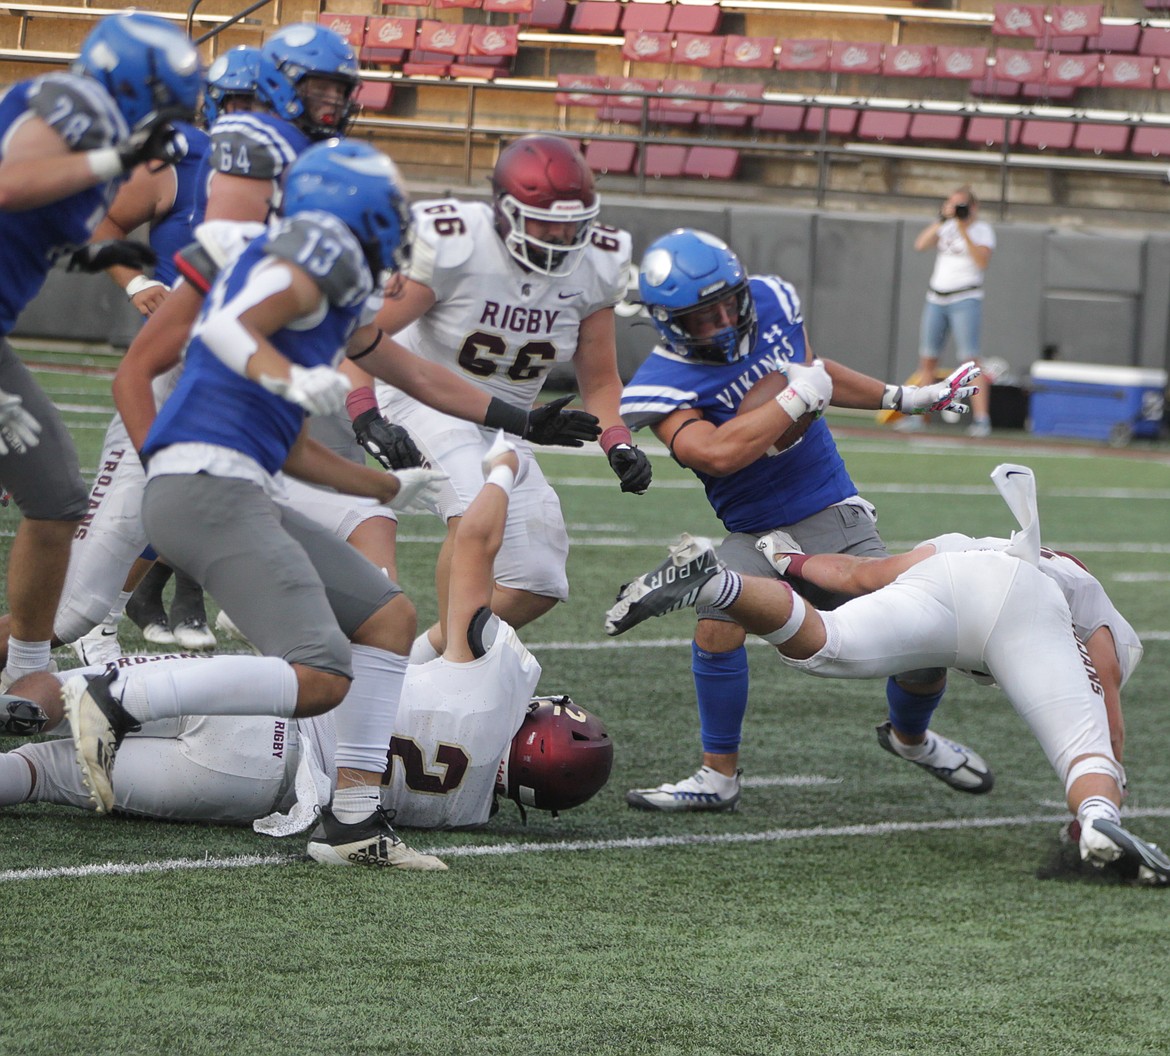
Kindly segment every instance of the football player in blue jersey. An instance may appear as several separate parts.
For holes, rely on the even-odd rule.
[[[69,73],[48,73],[10,87],[0,104],[0,335],[9,333],[19,313],[40,289],[53,262],[66,255],[80,270],[99,271],[120,260],[141,261],[141,256],[123,244],[83,247],[107,210],[123,177],[142,161],[173,161],[179,151],[172,121],[193,118],[203,86],[199,56],[186,36],[161,18],[129,12],[105,18],[91,31]],[[8,572],[8,600],[11,619],[4,683],[21,674],[48,668],[54,617],[65,576],[72,537],[88,506],[73,442],[53,405],[0,336],[0,480],[24,514],[11,550]]]
[[[621,415],[630,428],[650,427],[680,464],[694,471],[729,534],[719,548],[720,559],[735,572],[777,577],[762,549],[772,531],[783,528],[807,552],[884,556],[873,507],[858,494],[821,413],[828,404],[861,408],[891,407],[909,414],[944,408],[963,412],[978,369],[967,363],[943,382],[919,388],[891,386],[838,364],[813,359],[795,287],[776,276],[748,276],[734,252],[718,238],[696,230],[678,229],[654,241],[643,258],[639,278],[640,297],[661,340],[622,392]],[[740,799],[739,745],[750,685],[744,631],[718,609],[700,607],[692,654],[703,754],[701,769],[683,781],[629,791],[626,801],[635,808],[661,811],[734,810]],[[945,688],[944,670],[910,672],[889,680],[887,692],[894,735],[890,748],[925,766],[957,790],[980,793],[990,787],[991,775],[975,753],[928,732],[929,719]],[[760,406],[740,414],[740,404],[753,384],[774,371],[787,375],[787,387]],[[810,598],[824,608],[842,600],[810,590]]]
[[[309,147],[289,168],[281,216],[217,275],[194,330],[179,383],[153,423],[142,452],[149,469],[142,515],[149,539],[163,558],[201,582],[263,656],[217,657],[162,678],[163,685],[127,682],[116,700],[106,676],[72,679],[64,693],[82,770],[99,810],[111,809],[110,775],[118,742],[141,721],[169,714],[275,714],[289,719],[336,711],[338,788],[309,847],[319,861],[427,870],[444,869],[440,860],[411,851],[396,837],[378,800],[392,718],[415,629],[414,609],[395,583],[344,541],[273,499],[278,470],[402,508],[426,499],[439,474],[422,468],[390,474],[346,461],[305,436],[306,417],[341,409],[349,384],[335,367],[345,351],[366,347],[379,336],[369,323],[380,301],[380,292],[400,266],[409,248],[409,213],[396,170],[390,160],[366,144],[332,140]],[[225,679],[250,686],[247,698],[226,689]]]

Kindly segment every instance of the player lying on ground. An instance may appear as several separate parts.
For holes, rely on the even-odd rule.
[[[510,627],[485,608],[492,589],[492,559],[501,539],[511,485],[522,472],[521,457],[510,443],[498,443],[485,460],[487,481],[469,508],[455,543],[453,584],[448,612],[448,645],[443,657],[409,668],[389,747],[385,800],[398,825],[419,828],[468,827],[484,823],[495,812],[497,792],[525,806],[556,812],[584,803],[605,784],[612,762],[612,745],[601,721],[566,697],[530,699],[541,669]],[[332,714],[294,722],[282,718],[227,715],[176,717],[144,724],[121,748],[113,781],[115,810],[159,819],[245,823],[256,821],[258,831],[279,836],[301,831],[315,821],[319,806],[329,803],[337,736]],[[0,805],[31,801],[93,807],[67,739],[25,745],[0,757]],[[63,713],[61,683],[76,673],[28,675],[13,688],[44,709],[51,730]],[[82,674],[115,673],[114,692],[146,665],[156,670],[208,665],[204,658],[176,656],[126,657]]]
[[[1113,751],[1102,686],[1084,647],[1073,633],[1068,605],[1057,585],[1029,562],[997,550],[937,554],[931,543],[890,558],[789,554],[785,572],[826,587],[870,592],[826,613],[811,607],[784,582],[739,575],[721,566],[710,540],[684,535],[660,567],[624,586],[606,618],[607,634],[620,634],[651,616],[698,604],[714,605],[777,648],[784,663],[820,677],[873,678],[914,667],[937,666],[984,672],[996,681],[1032,731],[1064,784],[1068,805],[1080,824],[1079,843],[1082,859],[1100,865],[1121,859],[1147,884],[1170,883],[1170,859],[1120,826],[1120,808],[1126,776]]]

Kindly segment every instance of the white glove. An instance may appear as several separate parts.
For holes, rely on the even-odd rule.
[[[980,376],[982,370],[972,361],[967,361],[941,382],[920,387],[908,386],[902,388],[899,405],[894,408],[905,414],[919,414],[931,411],[948,411],[961,414],[968,413],[969,407],[961,401],[969,399],[979,388],[970,383]]]
[[[785,366],[789,384],[775,399],[794,422],[807,413],[821,414],[830,403],[832,395],[832,380],[825,370],[822,361],[814,359],[811,365],[791,363]]]
[[[786,573],[791,563],[793,556],[803,554],[802,549],[793,537],[782,530],[778,529],[759,538],[755,545],[757,550],[763,554],[778,574],[782,575]]]
[[[22,405],[22,397],[0,389],[0,457],[9,454],[21,454],[38,444],[41,425]]]
[[[345,398],[351,387],[350,381],[338,371],[324,365],[308,368],[292,365],[288,381],[261,374],[260,384],[266,389],[303,408],[311,415],[324,415],[340,412],[345,406]]]
[[[395,497],[384,504],[398,512],[410,514],[433,512],[434,505],[441,493],[441,485],[449,479],[447,474],[436,470],[420,467],[396,470],[393,475],[399,480],[399,489]]]

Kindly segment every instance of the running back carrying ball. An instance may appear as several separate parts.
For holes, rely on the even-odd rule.
[[[788,386],[788,378],[782,373],[774,372],[765,375],[750,388],[743,398],[737,410],[737,415],[741,415],[761,406],[780,395]],[[778,436],[770,452],[779,453],[795,444],[819,416],[819,412],[810,411],[800,416]]]

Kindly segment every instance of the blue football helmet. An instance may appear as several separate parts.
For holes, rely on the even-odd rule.
[[[258,98],[277,115],[296,124],[312,139],[322,139],[345,134],[355,114],[354,96],[360,80],[357,58],[348,43],[338,34],[325,26],[308,23],[298,23],[281,28],[261,46],[256,89]],[[335,122],[321,122],[312,114],[304,94],[304,80],[310,77],[320,77],[337,81],[344,87],[345,95],[342,111]]]
[[[187,36],[172,24],[155,16],[129,11],[103,18],[87,37],[72,67],[73,72],[91,77],[104,86],[132,132],[150,125],[161,115],[176,120],[194,120],[203,85],[203,70],[199,54]]]
[[[285,183],[281,211],[287,217],[310,209],[331,213],[345,223],[358,240],[375,277],[385,270],[399,271],[409,262],[412,232],[410,208],[397,168],[389,157],[364,142],[332,139],[311,146],[299,156],[289,169]]]
[[[747,275],[739,259],[723,241],[712,235],[692,229],[679,228],[656,240],[644,254],[639,273],[640,296],[667,350],[677,355],[710,363],[730,363],[748,355],[754,346],[758,332],[757,317]],[[735,296],[735,322],[709,335],[694,338],[688,328],[686,315],[727,299]]]
[[[204,115],[207,126],[211,126],[223,112],[225,103],[234,98],[255,98],[259,68],[260,52],[256,47],[240,46],[228,51],[218,57],[208,69],[204,101]]]

